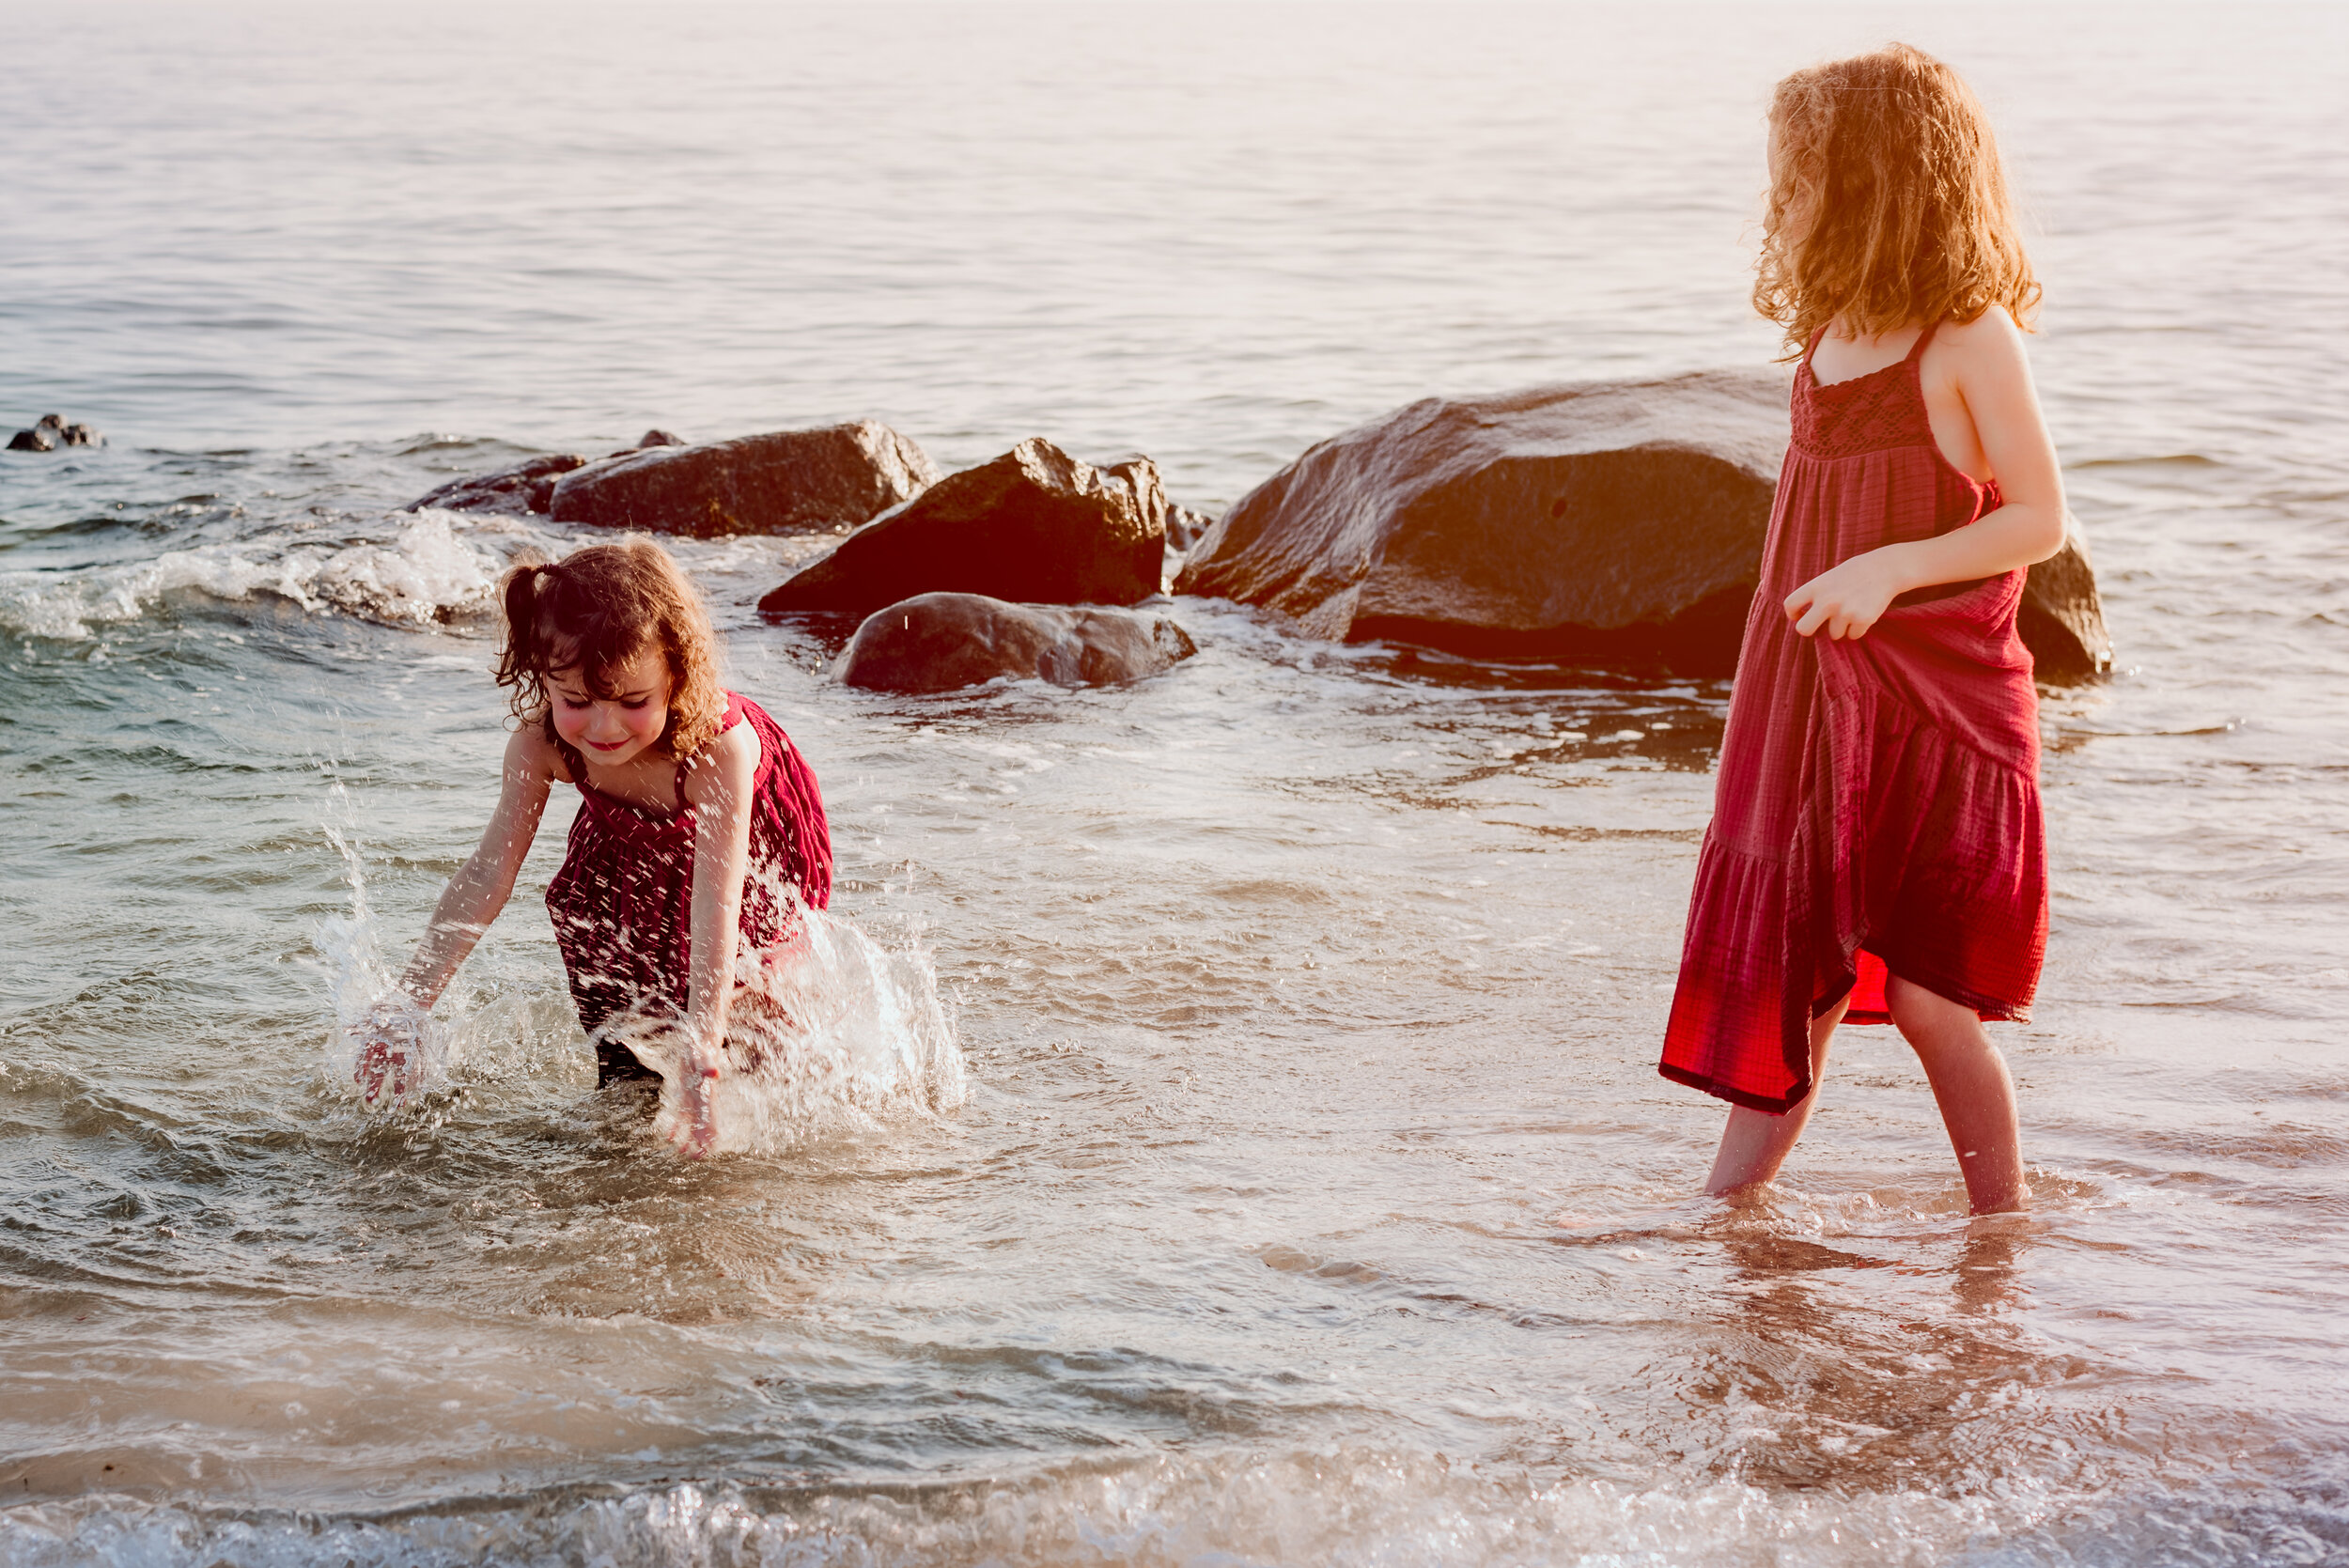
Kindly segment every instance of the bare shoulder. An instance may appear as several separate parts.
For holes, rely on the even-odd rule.
[[[704,749],[682,766],[680,783],[687,802],[698,806],[723,799],[745,799],[761,759],[760,742],[754,726],[745,721],[719,733]]]
[[[506,777],[512,781],[571,782],[568,769],[558,749],[547,736],[543,724],[526,722],[511,734],[506,752],[504,765]]]
[[[1992,305],[1969,322],[1950,322],[1937,334],[1935,347],[1947,349],[1950,360],[1960,372],[1991,375],[2028,373],[2028,357],[2024,334],[2004,306]]]

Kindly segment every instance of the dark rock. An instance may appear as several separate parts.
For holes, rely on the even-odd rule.
[[[670,432],[656,427],[647,431],[636,444],[635,450],[645,450],[658,447],[688,445],[684,439]]]
[[[765,612],[847,612],[862,614],[916,595],[936,592],[975,594],[1026,602],[1133,604],[1160,591],[1168,506],[1154,463],[1143,458],[1098,470],[1073,458],[1047,441],[1033,437],[995,460],[940,481],[917,499],[850,535],[832,553],[799,573],[759,601]]]
[[[442,486],[408,505],[404,509],[413,511],[428,507],[463,511],[494,512],[521,515],[546,513],[556,479],[585,465],[589,459],[576,454],[548,454],[485,474],[459,479]]]
[[[2039,679],[2073,685],[2108,673],[2113,656],[2085,539],[2077,519],[2066,513],[2067,539],[2060,553],[2030,567],[2018,614],[2018,630],[2033,657]]]
[[[1236,504],[1191,552],[1174,589],[1269,607],[1313,636],[1414,643],[1480,656],[1659,665],[1693,675],[1733,672],[1789,431],[1786,377],[1774,371],[1712,371],[1654,380],[1585,383],[1473,400],[1425,399],[1320,443]],[[2104,643],[2084,555],[2071,567],[2068,554],[2033,570],[2022,630],[2051,679],[2089,659],[2078,650]]]
[[[921,493],[937,480],[937,470],[917,443],[884,425],[868,421],[817,429],[776,432],[695,445],[653,445],[615,456],[567,474],[554,485],[550,510],[554,520],[611,527],[636,528],[704,537],[731,534],[766,534],[849,528]]]
[[[1216,520],[1205,514],[1175,506],[1170,506],[1167,519],[1166,542],[1169,549],[1179,553],[1187,553],[1194,548]]]
[[[80,423],[68,424],[60,414],[51,413],[41,416],[31,428],[16,432],[8,443],[8,450],[48,452],[61,446],[103,446],[104,437],[88,425]]]
[[[1129,611],[1016,604],[973,593],[926,593],[889,606],[866,617],[834,665],[834,677],[848,685],[901,692],[935,692],[980,684],[998,677],[1036,678],[1069,687],[1119,683],[1160,673],[1196,653],[1196,644],[1179,626],[1164,617]]]

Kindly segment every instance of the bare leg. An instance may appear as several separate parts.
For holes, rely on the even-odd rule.
[[[2027,1207],[2030,1194],[2022,1174],[2016,1107],[2012,1083],[2003,1059],[1972,1010],[1894,975],[1888,984],[1888,1003],[1897,1028],[1920,1056],[1961,1167],[1973,1214],[2014,1212]]]
[[[1726,1196],[1773,1180],[1801,1133],[1816,1103],[1830,1037],[1850,1004],[1848,996],[1812,1022],[1811,1046],[1812,1090],[1783,1115],[1737,1107],[1732,1110],[1704,1191],[1711,1196]]]

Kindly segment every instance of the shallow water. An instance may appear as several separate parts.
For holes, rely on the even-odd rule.
[[[2349,1212],[2349,460],[2341,453],[2349,135],[2338,8],[1944,11],[1267,8],[521,10],[7,10],[0,414],[89,419],[107,449],[0,459],[0,1560],[79,1561],[2249,1563],[2349,1561],[2341,1232]],[[393,508],[442,478],[541,446],[602,451],[656,424],[699,437],[873,414],[960,466],[1041,432],[1093,458],[1149,451],[1184,505],[1216,510],[1316,438],[1417,395],[1766,358],[1742,272],[1766,85],[1789,66],[1893,33],[1949,54],[1990,100],[2035,215],[2049,303],[2035,363],[2099,563],[2122,671],[2046,705],[2056,931],[2037,1020],[1999,1032],[2021,1083],[2036,1215],[1972,1224],[1920,1073],[1886,1031],[1847,1033],[1825,1107],[1771,1206],[1735,1214],[1692,1197],[1719,1113],[1652,1072],[1727,691],[1299,643],[1224,605],[1174,601],[1201,657],[1134,689],[879,699],[827,684],[828,632],[760,625],[750,605],[820,540],[683,545],[725,629],[732,679],[789,726],[823,779],[842,860],[836,913],[949,1015],[968,1098],[689,1166],[661,1151],[636,1098],[595,1095],[537,892],[560,857],[559,802],[514,903],[448,999],[448,1079],[403,1115],[365,1115],[333,1066],[338,987],[402,951],[487,815],[500,741],[484,596],[504,558],[565,533]]]

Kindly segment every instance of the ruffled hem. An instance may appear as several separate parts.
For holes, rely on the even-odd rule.
[[[1998,1020],[2028,1019],[2046,940],[2044,832],[2032,774],[1953,738],[1906,704],[1868,686],[1836,680],[1804,760],[1801,812],[1783,860],[1736,851],[1709,831],[1700,859],[1661,1073],[1737,1105],[1782,1113],[1810,1093],[1810,1023],[1849,995],[1848,1023],[1890,1022],[1883,991],[1892,973]]]

